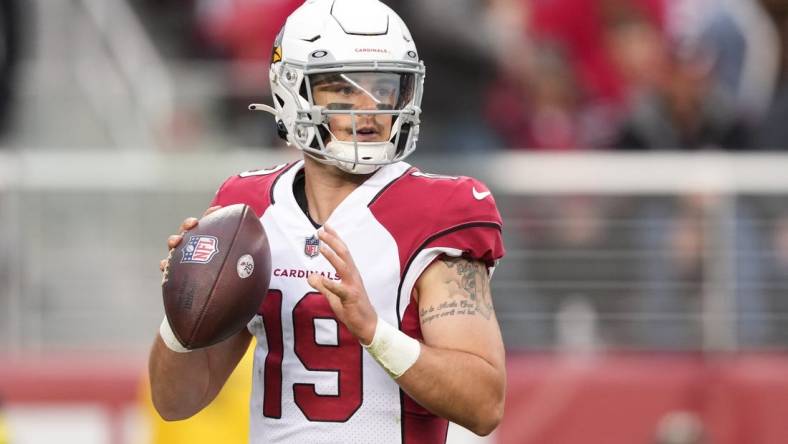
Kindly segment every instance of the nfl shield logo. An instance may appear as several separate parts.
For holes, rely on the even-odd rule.
[[[319,248],[320,242],[316,235],[312,235],[312,236],[305,239],[305,245],[304,252],[307,256],[312,257],[316,257],[319,253]]]
[[[191,236],[183,249],[183,255],[181,263],[194,263],[205,264],[209,263],[218,252],[218,239],[213,236]]]

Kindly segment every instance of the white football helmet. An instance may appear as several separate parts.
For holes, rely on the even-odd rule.
[[[249,109],[267,111],[275,115],[280,136],[321,162],[335,165],[344,171],[360,174],[370,174],[381,166],[402,160],[414,151],[418,137],[425,66],[418,58],[416,47],[406,25],[396,13],[378,0],[308,0],[290,15],[275,41],[269,75],[274,106],[251,104]]]

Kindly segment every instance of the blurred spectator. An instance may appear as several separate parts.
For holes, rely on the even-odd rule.
[[[218,125],[222,135],[229,136],[229,144],[244,146],[270,146],[283,145],[276,132],[273,120],[265,119],[258,113],[250,113],[246,107],[252,102],[271,103],[267,74],[274,40],[286,18],[304,0],[139,0],[132,3],[143,17],[142,21],[157,44],[157,48],[166,58],[176,78],[185,80],[176,86],[180,103],[170,131],[174,134],[178,145],[189,146],[203,138],[208,139],[215,136],[214,128],[206,128],[212,124]],[[220,143],[228,140],[218,139]]]
[[[486,108],[492,127],[498,131],[508,147],[553,150],[563,150],[587,147],[591,144],[592,135],[586,131],[591,125],[584,125],[582,104],[579,89],[573,72],[558,48],[551,48],[546,46],[533,48],[529,70],[518,78],[502,78],[491,88]]]
[[[267,94],[269,89],[267,77],[274,40],[289,14],[302,4],[304,0],[198,0],[196,12],[200,32],[205,41],[218,53],[228,58],[231,64],[231,78],[228,85],[237,92],[244,94]]]
[[[788,283],[788,215],[785,208],[785,196],[754,196],[742,195],[736,199],[735,245],[736,259],[736,304],[738,319],[738,342],[742,347],[761,349],[788,344],[788,330],[785,323],[788,310],[784,289]]]
[[[775,247],[776,259],[777,259],[776,263],[781,275],[788,276],[788,215],[784,214],[778,218],[775,224],[774,236],[773,243]]]
[[[12,110],[17,79],[17,70],[22,48],[22,30],[26,29],[22,20],[22,4],[20,0],[0,0],[0,135],[6,134],[12,117]]]
[[[767,12],[773,21],[777,29],[781,43],[781,62],[782,72],[781,77],[783,81],[788,73],[788,4],[783,0],[758,0]]]
[[[776,27],[759,0],[746,0],[742,1],[719,1],[707,4],[701,12],[706,19],[688,25],[696,29],[675,32],[685,34],[696,33],[687,38],[700,40],[712,55],[712,74],[719,84],[734,98],[737,108],[743,115],[747,122],[752,123],[761,119],[769,107],[775,92],[780,70],[779,37]]]
[[[633,84],[637,84],[650,74],[651,44],[650,35],[634,32],[644,28],[632,27],[631,23],[647,23],[650,29],[660,30],[662,8],[660,0],[621,1],[617,0],[496,0],[492,5],[523,17],[519,22],[522,29],[514,33],[521,41],[518,45],[510,39],[498,39],[500,76],[493,86],[486,108],[488,119],[510,146],[537,149],[570,149],[608,146],[614,136]],[[500,13],[492,15],[500,22],[509,23],[511,19]]]
[[[165,59],[178,60],[185,58],[205,58],[211,55],[205,41],[199,39],[195,15],[196,6],[199,0],[135,0],[127,2],[140,17],[140,21],[152,39],[157,45],[157,49]]]
[[[518,341],[577,350],[592,350],[599,346],[632,346],[634,337],[623,316],[630,311],[629,301],[639,288],[636,279],[637,268],[631,260],[622,264],[620,253],[630,251],[634,241],[634,230],[622,230],[620,221],[626,221],[637,207],[634,199],[603,196],[535,197],[521,203],[523,249],[526,255],[518,278],[525,281],[529,310],[547,315],[544,320],[527,321],[533,324],[542,322],[539,329],[528,325],[523,332],[531,336]]]
[[[709,148],[744,149],[750,146],[749,132],[739,117],[731,97],[716,83],[711,75],[711,55],[702,46],[691,43],[664,49],[664,63],[655,66],[662,69],[656,72],[653,85],[646,85],[634,98],[634,104],[630,115],[623,125],[615,145],[618,149],[631,150],[679,149],[692,150]]]
[[[640,211],[637,238],[639,251],[648,252],[638,266],[639,294],[633,300],[632,312],[638,314],[642,321],[632,326],[632,335],[638,343],[650,348],[663,349],[683,348],[688,349],[702,348],[702,329],[698,315],[702,312],[702,295],[705,276],[705,223],[707,219],[706,209],[708,198],[702,195],[688,195],[673,199],[658,199],[648,202]]]
[[[533,7],[533,14],[531,24],[534,36],[539,41],[551,41],[560,43],[566,50],[579,82],[588,99],[592,101],[617,105],[625,104],[628,93],[626,73],[621,71],[620,65],[616,60],[618,48],[611,44],[615,39],[615,34],[627,29],[631,23],[646,23],[657,29],[661,28],[664,14],[661,0],[530,0]]]
[[[780,38],[780,70],[779,81],[776,94],[770,108],[758,129],[756,143],[758,147],[768,149],[778,149],[783,150],[788,149],[788,127],[785,123],[788,118],[788,4],[780,0],[760,0],[775,24]]]
[[[289,14],[302,4],[304,0],[197,0],[197,20],[202,38],[218,54],[228,59],[230,64],[226,85],[231,93],[221,105],[227,118],[224,123],[232,128],[231,132],[237,135],[243,144],[252,145],[283,145],[282,141],[278,138],[273,120],[261,118],[259,114],[247,112],[247,105],[252,102],[271,103],[270,88],[267,75],[274,41]]]
[[[708,444],[705,429],[701,420],[695,413],[680,411],[672,411],[663,416],[658,423],[654,440],[654,444]]]
[[[764,230],[764,223],[775,219],[769,212],[769,205],[752,199],[740,198],[733,201],[726,197],[700,194],[687,194],[674,199],[655,200],[641,210],[642,223],[637,237],[642,244],[637,248],[650,252],[640,266],[639,278],[641,291],[632,308],[644,321],[633,327],[633,337],[646,346],[663,349],[737,345],[761,348],[782,340],[774,336],[782,327],[769,314],[781,311],[772,294],[775,282],[780,282],[779,273],[771,262],[772,252],[770,230]],[[735,337],[705,337],[698,314],[722,309],[736,313]]]
[[[755,145],[760,149],[777,150],[788,150],[788,125],[785,124],[788,119],[788,81],[784,81],[777,92],[769,109],[757,129]]]

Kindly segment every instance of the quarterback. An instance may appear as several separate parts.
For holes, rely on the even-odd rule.
[[[185,352],[163,322],[149,359],[152,400],[161,417],[172,421],[190,417],[209,404],[243,355],[253,335],[257,338],[250,405],[250,443],[445,443],[449,420],[483,436],[490,433],[502,419],[506,378],[503,345],[488,283],[496,262],[504,255],[500,217],[490,190],[473,178],[426,174],[403,161],[417,147],[425,70],[408,29],[396,13],[377,0],[308,0],[288,18],[275,42],[270,72],[273,106],[254,104],[249,108],[273,113],[280,135],[305,153],[301,161],[232,176],[221,185],[208,211],[236,203],[250,204],[262,222],[270,242],[273,268],[270,289],[249,328],[216,346]],[[197,226],[197,219],[189,218],[180,227],[182,233]],[[179,245],[181,234],[169,237],[169,248]]]

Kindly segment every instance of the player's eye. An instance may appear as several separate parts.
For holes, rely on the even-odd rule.
[[[395,93],[395,89],[393,86],[385,85],[381,85],[373,88],[373,93],[376,97],[383,98],[387,98],[392,97]]]
[[[348,96],[353,95],[355,91],[353,87],[349,85],[343,85],[339,84],[341,85],[335,85],[331,90],[331,92],[344,96]]]
[[[381,103],[377,104],[379,109],[392,109],[397,102],[399,94],[398,88],[395,86],[388,83],[383,83],[375,87],[372,92],[374,95]]]

